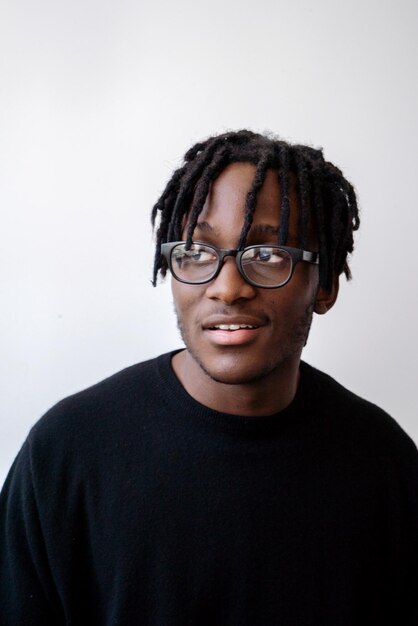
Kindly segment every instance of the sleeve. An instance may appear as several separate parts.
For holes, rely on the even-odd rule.
[[[387,507],[382,522],[387,530],[387,540],[384,553],[391,555],[389,562],[392,568],[391,591],[394,591],[396,618],[392,615],[391,623],[401,626],[418,626],[418,451],[416,445],[393,419],[384,450],[385,452],[382,463],[386,478],[386,487],[384,493],[387,498]]]
[[[59,595],[55,587],[49,566],[45,538],[39,513],[31,468],[30,442],[26,440],[9,473],[0,497],[0,619],[2,626],[54,626],[64,623],[59,601]]]
[[[408,438],[409,447],[404,453],[404,458],[406,462],[405,482],[407,485],[406,491],[410,514],[410,522],[409,524],[411,540],[411,544],[408,551],[411,565],[411,572],[407,584],[410,600],[410,608],[407,621],[405,626],[418,626],[418,452],[417,447],[413,441]]]

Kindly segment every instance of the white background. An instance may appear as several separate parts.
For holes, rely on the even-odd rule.
[[[172,309],[169,282],[154,289],[150,285],[153,250],[149,217],[151,208],[188,146],[214,132],[247,127],[261,131],[269,129],[287,139],[324,147],[326,157],[339,165],[358,190],[362,214],[362,227],[352,265],[354,281],[343,284],[336,307],[327,315],[315,321],[305,359],[328,372],[349,388],[382,406],[418,441],[415,403],[417,380],[417,145],[417,3],[413,0],[384,0],[200,1],[3,0],[0,10],[0,111],[1,303],[0,484],[31,425],[56,401],[128,365],[180,346]]]

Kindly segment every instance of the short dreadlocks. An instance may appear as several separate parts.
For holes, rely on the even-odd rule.
[[[211,185],[224,168],[230,163],[245,162],[254,164],[256,169],[252,185],[247,194],[243,224],[238,247],[243,248],[252,223],[257,199],[257,194],[264,182],[267,170],[271,168],[277,171],[281,194],[279,245],[285,245],[287,239],[290,209],[289,192],[290,174],[295,175],[299,207],[299,244],[303,249],[307,247],[308,225],[311,220],[318,238],[319,248],[319,283],[327,292],[331,290],[334,276],[344,273],[348,279],[352,278],[346,257],[353,251],[353,232],[360,226],[356,196],[353,188],[336,166],[324,159],[322,150],[302,145],[293,145],[270,135],[261,135],[248,130],[242,130],[213,136],[202,142],[197,143],[186,152],[183,165],[175,171],[152,211],[152,223],[154,228],[160,213],[156,238],[156,249],[152,284],[156,285],[158,271],[164,276],[167,270],[167,264],[160,251],[162,243],[181,239],[185,216],[188,215],[187,241],[191,245],[193,233]]]

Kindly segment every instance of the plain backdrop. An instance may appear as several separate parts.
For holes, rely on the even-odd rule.
[[[285,1],[113,0],[3,0],[0,6],[0,179],[1,239],[0,484],[32,424],[59,399],[92,384],[126,366],[181,346],[173,314],[169,281],[154,289],[150,283],[153,249],[149,216],[153,205],[188,146],[214,132],[244,127],[275,132],[284,138],[324,148],[326,157],[339,165],[358,191],[363,221],[352,260],[353,282],[342,284],[338,303],[328,315],[316,318],[304,359],[329,373],[352,390],[385,408],[416,441],[417,331],[417,146],[418,4],[413,0],[299,0]]]

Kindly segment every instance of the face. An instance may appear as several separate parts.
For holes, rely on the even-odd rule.
[[[230,384],[248,384],[268,378],[280,377],[286,369],[298,367],[301,353],[307,338],[318,295],[318,267],[304,262],[297,263],[291,280],[283,287],[275,289],[265,289],[252,286],[245,281],[239,272],[233,257],[227,257],[219,275],[211,282],[201,285],[187,285],[172,279],[172,287],[179,328],[186,347],[187,375],[195,380],[209,376],[212,381]],[[254,179],[255,167],[247,163],[235,163],[228,166],[219,176],[213,184],[193,236],[193,240],[206,242],[221,248],[236,248],[243,224],[246,195]],[[277,234],[280,223],[280,191],[277,172],[269,169],[264,184],[259,193],[253,223],[245,245],[277,243]],[[291,212],[287,245],[298,248],[297,235],[298,211],[296,193],[291,191]],[[310,250],[315,251],[315,242],[311,241]],[[185,239],[186,223],[183,235]]]

